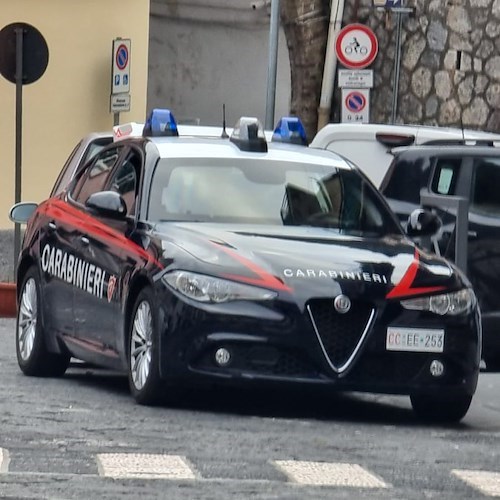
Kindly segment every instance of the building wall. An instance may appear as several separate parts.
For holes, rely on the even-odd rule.
[[[0,29],[14,22],[24,22],[32,25],[40,31],[46,40],[49,48],[49,63],[45,74],[36,82],[23,86],[23,127],[22,200],[40,201],[47,196],[56,177],[68,155],[81,137],[94,130],[109,130],[113,124],[113,115],[109,111],[109,100],[111,85],[112,40],[117,37],[132,39],[131,56],[131,111],[120,115],[120,121],[143,121],[146,111],[149,20],[149,0],[0,0]],[[14,226],[8,219],[8,211],[14,201],[15,151],[15,85],[0,77],[0,228],[10,229]]]
[[[217,125],[222,123],[222,106],[226,105],[227,126],[232,126],[240,116],[256,116],[265,124],[269,46],[270,12],[269,2],[245,0],[152,0],[151,7],[148,107],[170,107],[180,121],[197,122],[206,125]],[[275,118],[288,114],[290,93],[290,74],[288,53],[284,33],[280,30],[277,70]]]
[[[500,132],[500,0],[457,0],[450,2],[439,0],[407,0],[406,5],[415,7],[415,14],[402,16],[402,36],[400,76],[397,88],[396,122],[464,127]],[[371,93],[371,122],[390,123],[393,107],[394,73],[397,15],[374,9],[371,0],[362,0],[358,2],[347,2],[344,14],[344,24],[356,21],[370,26],[376,32],[379,42],[379,54],[373,66],[375,85]]]

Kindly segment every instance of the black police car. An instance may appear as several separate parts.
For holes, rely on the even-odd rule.
[[[22,203],[11,209],[11,220],[27,223],[17,273],[19,297],[16,341],[19,366],[26,375],[59,376],[65,373],[71,357],[127,372],[132,394],[140,404],[154,404],[173,388],[206,383],[252,384],[291,383],[341,390],[409,394],[414,409],[420,417],[448,421],[460,420],[467,412],[476,387],[479,369],[481,336],[476,298],[465,276],[444,259],[418,249],[403,232],[397,220],[373,185],[351,163],[331,153],[288,144],[304,142],[303,128],[297,118],[282,119],[269,143],[257,119],[242,117],[229,138],[179,137],[173,115],[167,110],[153,110],[140,137],[129,134],[103,148],[77,172],[66,190],[38,205]],[[423,234],[436,230],[436,217],[422,211],[413,214],[408,233]]]

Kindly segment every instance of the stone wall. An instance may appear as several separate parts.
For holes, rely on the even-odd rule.
[[[403,14],[401,60],[396,122],[465,127],[500,132],[500,0],[414,0],[411,5],[415,7],[415,14]],[[396,48],[397,14],[372,8],[372,0],[346,1],[343,24],[358,22],[368,25],[376,32],[379,43],[379,54],[373,66],[375,81],[371,96],[371,122],[390,123],[393,105],[394,63]],[[337,91],[335,108],[339,109]],[[338,121],[338,116],[334,116],[334,121]]]

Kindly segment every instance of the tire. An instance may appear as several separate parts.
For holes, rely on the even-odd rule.
[[[70,362],[70,355],[66,353],[53,353],[48,351],[46,343],[46,333],[43,327],[40,286],[36,267],[31,267],[25,275],[19,296],[19,300],[16,325],[16,351],[18,363],[21,370],[25,375],[31,376],[60,377],[66,372]]]
[[[442,423],[454,423],[459,421],[465,416],[469,409],[472,399],[472,395],[464,394],[457,394],[453,397],[448,395],[431,395],[419,393],[414,393],[410,397],[413,410],[418,417],[424,421]]]
[[[164,387],[159,371],[159,338],[157,312],[155,306],[154,294],[151,288],[147,287],[140,292],[135,302],[132,312],[128,335],[129,342],[128,351],[128,375],[130,390],[137,403],[144,405],[155,405],[161,403],[164,397]]]

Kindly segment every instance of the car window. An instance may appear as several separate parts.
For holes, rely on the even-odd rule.
[[[112,142],[112,137],[105,137],[92,140],[85,149],[82,156],[78,154],[83,146],[83,140],[78,143],[69,156],[60,172],[52,190],[50,197],[55,196],[61,192],[70,182],[79,166],[84,164],[92,158],[99,151]]]
[[[474,171],[472,183],[470,210],[484,215],[488,215],[498,217],[500,214],[500,198],[499,194],[500,178],[500,158],[481,158],[474,161]]]
[[[443,195],[453,195],[455,192],[455,188],[459,174],[459,171],[462,160],[461,158],[438,158],[436,161],[436,166],[431,187],[431,190],[435,193]]]
[[[120,152],[122,148],[116,147],[105,150],[97,154],[93,162],[84,171],[77,180],[71,194],[72,199],[84,205],[90,195],[103,189],[109,176],[111,171],[116,163]]]
[[[381,187],[382,192],[386,198],[402,201],[418,205],[420,204],[420,195],[422,190],[428,187],[431,165],[429,157],[419,157],[407,156],[403,155],[396,156],[391,165]]]
[[[211,222],[227,222],[290,225],[310,225],[350,231],[384,233],[400,233],[399,227],[374,188],[356,171],[340,169],[318,165],[309,165],[276,161],[256,162],[252,160],[235,160],[213,159],[214,165],[201,164],[197,159],[159,161],[152,180],[148,216],[149,220],[173,220]]]
[[[116,170],[110,183],[110,189],[119,193],[124,199],[127,206],[127,214],[132,215],[135,213],[136,199],[139,175],[141,163],[141,158],[139,154],[133,151],[131,151],[122,163]]]

